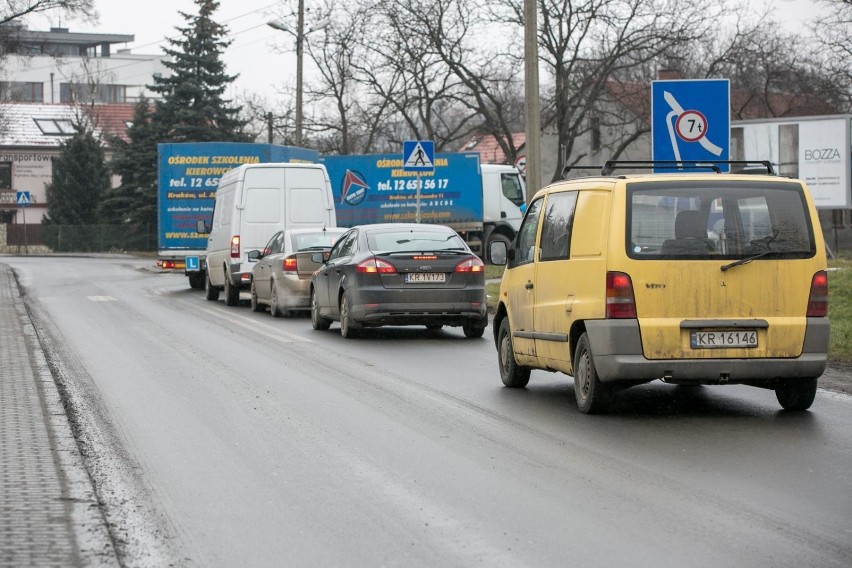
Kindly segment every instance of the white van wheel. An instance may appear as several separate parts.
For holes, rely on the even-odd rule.
[[[239,288],[232,285],[230,278],[225,270],[224,289],[226,297],[226,305],[230,306],[234,306],[238,305],[239,301]]]
[[[217,287],[213,286],[210,280],[209,270],[206,274],[205,283],[205,296],[208,301],[217,301],[219,297],[219,290]]]
[[[595,368],[588,335],[584,331],[576,347],[573,364],[574,376],[574,388],[578,407],[582,413],[593,414],[604,411],[609,404],[612,396],[612,387],[600,381]]]

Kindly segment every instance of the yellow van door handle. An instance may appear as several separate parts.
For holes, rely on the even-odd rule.
[[[525,284],[525,288],[528,289],[533,289],[534,287],[533,283],[529,281]]]

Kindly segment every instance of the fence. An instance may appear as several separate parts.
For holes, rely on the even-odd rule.
[[[45,247],[54,252],[100,252],[123,251],[155,251],[157,246],[156,227],[132,225],[70,225],[11,224],[0,227],[0,232],[5,233],[6,248],[23,249]]]

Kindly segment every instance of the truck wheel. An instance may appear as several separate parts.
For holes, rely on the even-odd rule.
[[[311,320],[312,328],[316,330],[328,330],[332,321],[320,315],[320,308],[315,289],[311,289]]]
[[[199,272],[192,272],[188,274],[189,284],[192,289],[200,290],[205,288],[205,276],[203,272],[197,271]]]
[[[511,388],[523,388],[528,384],[530,377],[530,368],[519,366],[515,360],[508,317],[504,317],[501,322],[498,334],[497,348],[498,352],[498,362],[502,381],[505,386]]]
[[[250,289],[251,303],[250,302],[252,312],[259,312],[263,310],[263,307],[258,301],[255,282],[252,278]]]
[[[353,318],[351,312],[351,302],[345,293],[341,296],[340,303],[340,328],[341,336],[348,339],[353,338],[358,336],[361,326]]]
[[[808,409],[814,401],[817,388],[817,378],[811,378],[809,379],[798,379],[785,381],[775,389],[776,397],[781,406],[786,410],[793,411],[803,411]]]
[[[500,233],[496,233],[491,235],[488,241],[486,250],[484,255],[482,256],[487,258],[489,263],[491,263],[490,250],[491,252],[491,243],[496,242],[501,242],[505,243],[507,249],[509,248],[512,242],[510,238]]]
[[[612,396],[612,387],[600,381],[595,368],[588,335],[584,331],[576,347],[573,364],[574,374],[574,388],[578,407],[584,414],[593,414],[603,412],[610,403]]]
[[[213,286],[210,280],[210,276],[208,271],[205,278],[205,296],[208,301],[217,301],[219,297],[219,290],[217,287]]]
[[[225,302],[227,306],[234,306],[238,305],[239,301],[239,288],[233,285],[226,271],[225,272],[224,285],[224,289],[226,297]]]

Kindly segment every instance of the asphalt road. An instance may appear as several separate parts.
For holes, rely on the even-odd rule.
[[[771,391],[737,386],[684,389],[656,382],[623,392],[609,415],[588,417],[577,412],[569,376],[535,372],[527,390],[503,389],[489,327],[483,340],[466,340],[458,328],[432,333],[420,328],[379,330],[357,341],[340,339],[336,325],[328,332],[311,331],[309,319],[275,320],[267,314],[208,302],[179,275],[151,273],[152,261],[132,258],[5,258],[20,276],[71,409],[85,455],[125,564],[132,566],[569,566],[793,566],[848,567],[852,562],[852,397],[820,389],[810,413],[782,413]]]

